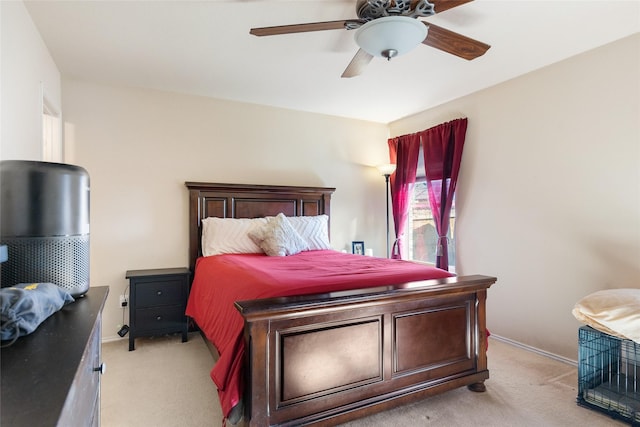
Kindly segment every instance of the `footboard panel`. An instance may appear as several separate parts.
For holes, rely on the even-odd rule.
[[[483,381],[489,376],[486,364],[484,305],[486,290],[496,279],[485,278],[473,281],[442,279],[420,289],[396,289],[332,297],[328,295],[239,302],[238,307],[245,318],[245,336],[248,346],[247,369],[248,377],[245,404],[245,422],[250,426],[293,425],[331,425],[454,388]]]
[[[475,316],[475,302],[471,295],[457,297],[454,301],[443,301],[441,305],[434,307],[428,307],[397,314],[392,314],[394,339],[393,346],[393,377],[428,371],[437,376],[441,376],[447,373],[453,373],[475,368],[474,348],[471,346],[476,334],[472,320]]]
[[[383,380],[382,363],[382,318],[377,317],[368,319],[349,319],[339,322],[329,322],[317,324],[308,324],[298,328],[284,328],[275,330],[275,376],[273,385],[276,391],[276,408],[282,408],[312,399],[360,387]]]

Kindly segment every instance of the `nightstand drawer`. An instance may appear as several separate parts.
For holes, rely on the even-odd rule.
[[[186,301],[186,292],[185,279],[180,277],[173,279],[157,280],[146,282],[142,281],[138,281],[132,291],[135,292],[136,308],[150,307],[175,304],[178,301]]]
[[[161,329],[174,329],[178,328],[178,330],[183,327],[186,321],[184,311],[184,307],[180,305],[176,306],[168,306],[145,308],[135,310],[135,323],[140,332],[151,331]]]

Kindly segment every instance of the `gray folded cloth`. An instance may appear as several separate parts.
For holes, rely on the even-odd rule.
[[[23,283],[10,287],[0,289],[0,339],[9,343],[3,343],[3,348],[14,343],[19,337],[30,334],[46,319],[65,305],[74,301],[73,297],[64,289],[52,283]]]

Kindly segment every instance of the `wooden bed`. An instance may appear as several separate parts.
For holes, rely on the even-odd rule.
[[[491,277],[475,275],[407,283],[335,293],[236,302],[236,307],[245,319],[245,340],[248,350],[245,365],[244,425],[265,426],[334,425],[463,386],[476,391],[484,391],[484,381],[489,378],[486,351],[485,303],[488,289],[497,279]],[[251,218],[276,215],[281,212],[289,216],[330,214],[330,201],[334,188],[197,183],[187,182],[190,198],[189,229],[189,261],[192,272],[200,252],[201,220],[210,216],[226,218]]]

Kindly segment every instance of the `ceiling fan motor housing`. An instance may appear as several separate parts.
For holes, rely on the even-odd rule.
[[[358,17],[363,21],[367,22],[376,19],[388,16],[403,16],[415,18],[419,16],[432,16],[435,12],[434,5],[426,0],[419,0],[411,10],[411,0],[359,0],[356,4],[356,12]]]

